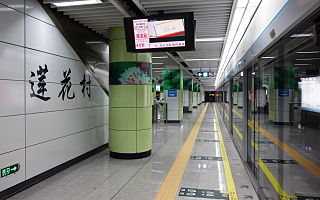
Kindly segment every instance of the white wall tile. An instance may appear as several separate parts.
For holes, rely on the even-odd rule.
[[[4,154],[0,155],[0,169],[16,164],[20,164],[20,170],[16,173],[3,178],[0,178],[0,191],[4,190],[15,185],[24,181],[25,179],[25,149],[20,149],[22,150],[19,150]]]
[[[26,45],[27,47],[62,56],[79,60],[79,58],[71,47],[57,28],[53,26],[31,17],[27,16],[26,17]]]
[[[101,87],[97,86],[90,86],[90,98],[88,97],[88,93],[85,87],[84,89],[84,93],[82,93],[83,86],[79,85],[77,86],[78,90],[77,92],[78,94],[78,99],[77,97],[78,102],[77,103],[77,108],[91,107],[94,106],[101,106],[108,105],[108,97],[105,93]]]
[[[25,146],[25,116],[23,115],[18,115],[20,116],[2,117],[0,119],[0,131],[1,135],[0,146],[0,154],[11,151],[26,147]]]
[[[83,132],[73,135],[54,140],[48,142],[26,148],[26,160],[28,164],[26,168],[26,174],[28,179],[41,173],[46,171],[67,161],[83,154],[106,143],[105,137],[104,126],[96,129]]]
[[[13,115],[24,114],[24,81],[14,81],[0,80],[0,117],[3,116]]]
[[[79,84],[77,80],[77,70],[76,61],[70,59],[57,56],[37,51],[27,49],[26,52],[26,80],[30,80],[31,70],[35,73],[39,70],[40,65],[43,69],[47,64],[48,72],[44,75],[46,75],[46,82],[50,82],[59,83],[64,79],[63,72],[66,71],[71,70],[71,72],[70,76],[72,84]]]
[[[6,167],[16,163],[21,164],[21,171],[14,175],[0,179],[0,192],[25,180],[25,167],[28,179],[70,160],[106,143],[108,139],[108,126],[109,98],[85,67],[71,47],[36,0],[0,0],[0,2],[20,11],[14,10],[0,4],[0,27],[0,41],[24,46],[26,41],[26,66],[24,66],[24,48],[0,42],[0,134],[5,140],[0,140],[0,168]],[[47,90],[44,95],[52,98],[46,102],[34,97],[29,96],[32,92],[29,80],[38,81],[37,72],[39,65],[44,67],[45,63],[48,67],[45,81]],[[62,88],[60,83],[63,79],[63,71],[70,68],[72,72],[70,77],[72,84],[70,95],[75,94],[75,98],[70,100],[66,97],[64,101],[58,95]],[[80,82],[83,78],[83,74],[86,74],[86,78],[91,77],[91,98],[83,97]],[[26,27],[24,27],[23,5],[26,1]],[[104,80],[108,86],[108,72],[103,71],[101,75],[107,75]],[[34,91],[38,90],[38,82],[34,82]],[[30,78],[31,71],[35,73],[36,77]],[[29,147],[25,150],[25,140]],[[27,158],[27,166],[24,165]],[[11,115],[17,116],[4,117]],[[24,115],[26,109],[27,115]],[[23,148],[16,151],[13,150]],[[61,55],[56,56],[51,54]]]
[[[67,97],[67,93],[66,91],[64,101],[62,100],[62,96],[58,97],[60,92],[61,92],[63,86],[61,84],[51,83],[47,83],[45,87],[47,90],[44,95],[46,97],[50,97],[51,99],[47,101],[44,101],[40,99],[35,97],[31,97],[30,94],[32,93],[31,86],[28,82],[26,85],[26,106],[27,113],[31,113],[44,112],[61,110],[70,109],[75,109],[76,107],[77,90],[77,86],[76,85],[72,85],[70,89],[69,96],[70,97],[74,96],[73,95],[73,91],[75,94],[75,98],[73,99],[68,99]],[[37,82],[36,84],[35,82],[34,88],[35,92],[38,90]]]
[[[0,33],[0,41],[16,44],[23,46],[24,44],[24,17],[23,13],[14,10],[8,7],[4,6],[0,4],[0,10],[5,10],[2,12],[0,12],[0,28],[1,26]]]
[[[0,55],[0,79],[22,80],[24,80],[24,48],[0,42],[0,50],[1,48]]]
[[[26,0],[26,14],[27,14],[43,21],[52,25],[55,25],[48,15],[47,15],[45,11],[42,7],[37,0]]]
[[[0,0],[0,4],[1,3],[7,6],[20,11],[23,12],[24,12],[24,0]]]
[[[99,86],[99,85],[96,80],[92,75],[86,68],[84,64],[81,62],[77,61],[78,73],[78,83],[80,83],[83,79],[85,74],[86,80],[90,79],[89,78],[90,75],[91,85],[94,85]]]
[[[64,110],[66,111],[48,112],[44,113],[30,114],[26,116],[26,126],[27,146],[36,144],[50,140],[68,135],[75,133],[79,131],[77,117],[77,110]]]
[[[77,109],[77,119],[79,127],[80,130],[84,130],[107,124],[108,124],[108,106],[104,106],[102,107],[95,107],[91,108]]]

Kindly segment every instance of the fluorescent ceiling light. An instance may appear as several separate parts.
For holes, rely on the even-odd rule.
[[[216,38],[199,38],[194,41],[198,42],[223,42],[224,41],[224,37],[218,37]]]
[[[297,61],[301,61],[314,60],[320,60],[320,58],[307,58],[305,59],[296,59]]]
[[[313,54],[320,53],[320,51],[312,51],[308,52],[296,52],[299,54]]]
[[[308,37],[312,37],[313,35],[313,33],[308,33],[304,34],[294,34],[289,37],[296,38]]]
[[[84,43],[88,44],[100,44],[104,42],[101,41],[88,41]]]
[[[152,70],[160,70],[165,68],[152,68]]]
[[[293,65],[301,66],[312,65],[310,64],[295,64]]]
[[[164,56],[160,57],[151,57],[154,59],[167,59],[169,57],[167,56]]]
[[[221,59],[219,58],[216,58],[212,59],[185,59],[185,61],[218,61]]]
[[[163,65],[165,63],[151,63],[154,65]]]
[[[54,3],[52,4],[58,7],[74,6],[80,5],[84,5],[93,4],[102,3],[101,0],[85,0],[81,1],[67,1],[58,3]]]
[[[267,57],[260,57],[263,59],[274,59],[276,57],[271,57],[265,56]]]

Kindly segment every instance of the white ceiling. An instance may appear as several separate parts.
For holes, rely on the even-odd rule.
[[[139,0],[133,0],[142,11],[150,15],[159,13],[159,11],[164,11],[164,13],[190,12],[194,12],[196,23],[196,38],[217,38],[226,37],[229,20],[234,0]],[[133,16],[132,11],[129,11],[126,6],[121,4],[119,0],[103,0],[103,3],[63,7],[56,8],[61,12],[100,34],[101,34],[108,38],[109,36],[109,28],[111,27],[123,25],[123,17]],[[188,52],[178,52],[178,53],[182,60],[187,59],[213,59],[220,58],[223,47],[223,42],[196,42],[196,51]],[[213,71],[216,75],[219,64],[219,61],[186,61],[187,65],[194,71],[207,71]],[[214,78],[200,78],[201,82],[206,86],[213,86],[214,82]],[[155,60],[152,62],[171,64],[175,64],[169,57],[168,60],[164,59]],[[67,0],[43,0],[44,4],[50,3],[54,7],[52,3],[63,2]],[[159,55],[166,56],[165,52],[153,55]],[[161,65],[152,66],[157,68]]]

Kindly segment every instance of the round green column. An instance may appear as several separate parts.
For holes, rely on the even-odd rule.
[[[124,27],[113,27],[110,31],[110,51],[109,102],[109,140],[110,156],[116,158],[131,159],[142,158],[151,155],[152,143],[152,61],[152,57],[151,53],[127,53],[124,31]]]

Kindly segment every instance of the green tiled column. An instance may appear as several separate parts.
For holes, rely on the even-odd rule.
[[[187,89],[188,89],[189,103],[188,108],[188,112],[192,112],[193,110],[193,79],[191,78],[185,78],[184,81],[184,88]]]
[[[295,74],[296,72],[294,67],[273,67],[269,69],[269,120],[275,123],[290,123],[290,112],[295,108],[289,103],[294,101],[294,91],[298,89],[297,80],[296,82]]]
[[[198,89],[198,85],[196,81],[194,79],[193,81],[193,108],[197,108],[198,104],[198,95],[197,91]]]
[[[110,33],[110,80],[109,99],[110,103],[109,122],[109,141],[110,155],[111,157],[132,159],[145,157],[151,155],[152,143],[152,101],[153,97],[152,90],[152,69],[151,53],[142,53],[138,54],[134,53],[127,53],[124,32],[124,27],[112,27]]]

